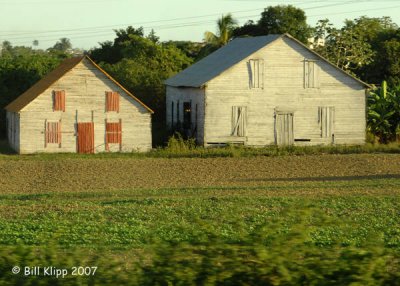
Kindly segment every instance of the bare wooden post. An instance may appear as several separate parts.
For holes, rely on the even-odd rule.
[[[45,119],[44,128],[45,132],[44,133],[44,146],[46,149],[47,145],[47,119]]]
[[[120,145],[119,147],[119,150],[122,151],[122,119],[119,119],[119,134],[118,132],[119,139],[118,137]]]
[[[106,151],[109,151],[108,134],[107,127],[107,119],[105,119],[105,147]]]
[[[61,143],[62,145],[61,141],[62,143],[62,127],[61,125],[62,121],[60,118],[58,128],[59,144],[59,148],[63,147],[62,146]]]

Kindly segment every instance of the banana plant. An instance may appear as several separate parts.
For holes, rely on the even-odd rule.
[[[399,118],[395,118],[397,114],[397,110],[396,110],[394,105],[396,97],[394,93],[387,90],[387,85],[386,81],[383,81],[382,86],[373,90],[369,92],[368,101],[368,128],[371,133],[378,137],[380,143],[388,143],[389,141],[394,139],[396,130],[398,124]]]

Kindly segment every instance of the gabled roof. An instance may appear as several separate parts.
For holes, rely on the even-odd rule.
[[[176,75],[164,81],[166,85],[180,87],[178,86],[191,87],[200,87],[204,85],[209,81],[219,75],[226,70],[260,49],[279,38],[282,35],[270,35],[266,36],[243,38],[237,38],[233,40],[226,45],[207,56]]]
[[[354,79],[366,87],[370,88],[371,86],[364,82],[349,74],[315,52],[295,38],[288,34],[271,34],[271,35],[255,37],[237,38],[233,40],[226,45],[199,61],[181,72],[165,81],[166,85],[177,87],[202,87],[208,82],[247,57],[278,39],[286,37],[294,41],[317,56],[322,60]]]
[[[117,85],[123,90],[131,97],[140,104],[147,110],[151,113],[155,113],[153,111],[126,89],[108,74],[102,69],[93,61],[87,56],[78,57],[70,58],[65,60],[55,69],[49,73],[17,98],[5,107],[6,111],[16,112],[20,111],[31,102],[35,99],[53,84],[85,59],[87,59],[94,66],[113,82]]]

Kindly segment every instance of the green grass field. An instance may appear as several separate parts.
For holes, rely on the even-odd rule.
[[[39,155],[23,157],[4,155],[0,160],[0,285],[118,285],[351,285],[396,285],[400,279],[400,154],[325,155],[232,157],[224,158],[181,158],[177,159],[106,155],[80,157],[76,155],[57,156]],[[69,276],[65,278],[24,276],[10,273],[13,266],[34,266],[38,264],[70,268],[75,265],[98,266],[95,276]]]

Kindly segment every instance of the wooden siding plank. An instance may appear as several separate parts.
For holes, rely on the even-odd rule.
[[[77,152],[77,123],[94,121],[94,138],[95,152],[104,152],[105,130],[105,118],[110,122],[115,122],[121,119],[124,123],[124,130],[122,152],[147,151],[151,148],[151,115],[142,105],[134,100],[87,61],[83,61],[67,73],[22,110],[20,116],[21,127],[20,132],[21,153],[30,153],[43,152],[47,153],[60,152]],[[45,119],[50,122],[62,121],[62,141],[61,148],[55,144],[49,144],[45,148],[46,136],[43,131],[46,129],[43,123]],[[105,112],[105,93],[109,89],[119,94],[119,112]],[[54,112],[52,93],[56,90],[66,90],[65,112]],[[19,135],[13,140],[19,144]],[[114,149],[110,147],[110,151],[118,151],[119,147]]]

